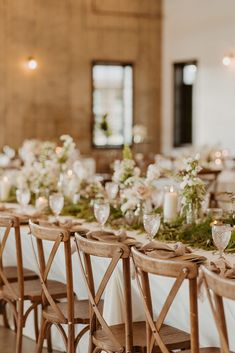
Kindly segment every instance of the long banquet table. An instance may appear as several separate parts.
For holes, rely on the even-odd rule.
[[[107,287],[104,298],[104,315],[108,323],[112,324],[122,322],[123,320],[123,307],[122,303],[124,302],[121,265],[114,273]],[[199,321],[200,343],[201,347],[210,346],[219,346],[219,339],[206,296],[203,296],[198,299],[199,315]],[[189,317],[188,284],[186,280],[176,297],[165,322],[168,324],[189,332],[190,328]],[[161,306],[173,282],[172,278],[160,277],[155,277],[151,279],[151,285],[153,289],[153,301],[156,314]],[[24,266],[37,271],[37,267],[34,258],[29,230],[28,226],[21,226],[23,252],[24,256]],[[85,286],[81,279],[79,265],[76,253],[73,253],[73,270],[74,288],[75,292],[79,298],[87,298]],[[230,340],[231,350],[235,350],[235,335],[232,335],[235,325],[235,305],[232,301],[226,300],[225,305]],[[132,278],[133,319],[137,321],[144,320],[144,313],[136,282],[134,278]],[[65,282],[66,277],[63,259],[63,250],[61,247],[55,258],[51,274],[52,278]],[[95,269],[96,267],[95,279],[98,284],[107,264],[107,260],[95,258]],[[6,247],[6,265],[15,265],[14,247],[11,238]],[[64,351],[64,346],[61,338],[55,327],[52,331],[52,340],[54,348],[60,350]],[[31,315],[24,330],[24,335],[34,339],[33,316]],[[88,345],[88,334],[86,334],[79,344],[78,353],[86,353]],[[215,255],[208,251],[197,250],[197,252],[211,259],[215,259]],[[127,234],[136,237],[139,241],[146,242],[145,237],[133,231]],[[84,227],[90,229],[97,229],[97,224],[83,223]],[[48,242],[45,247],[45,256],[50,250],[51,246]],[[227,257],[230,262],[235,262],[235,257],[228,255]]]

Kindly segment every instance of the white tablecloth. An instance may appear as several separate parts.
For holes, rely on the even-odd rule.
[[[104,315],[108,323],[112,324],[122,322],[123,318],[123,291],[121,265],[114,273],[108,286],[104,298],[105,302],[104,311]],[[188,291],[188,284],[186,280],[176,298],[166,319],[166,323],[189,332],[189,314]],[[218,336],[212,316],[208,301],[205,296],[204,300],[198,299],[199,309],[199,319],[200,341],[201,346],[219,346],[219,341]],[[153,300],[155,312],[157,313],[167,295],[172,284],[173,280],[169,278],[155,276],[151,281],[151,285],[153,289]],[[32,251],[31,238],[28,234],[28,227],[24,226],[21,231],[22,235],[22,244],[24,256],[24,266],[37,271],[37,268]],[[81,279],[80,271],[76,252],[73,256],[74,290],[80,299],[87,298],[85,286]],[[144,320],[144,313],[136,282],[133,278],[132,281],[133,320]],[[235,326],[235,303],[226,300],[225,305],[228,327],[230,335],[231,349],[235,351],[235,337],[232,333]],[[63,260],[63,249],[60,248],[53,265],[52,270],[52,278],[65,282],[65,268]],[[98,283],[107,264],[107,260],[95,258],[95,278]],[[15,265],[15,260],[13,244],[10,238],[6,248],[7,256],[6,265]],[[57,330],[53,327],[52,337],[54,348],[64,350],[63,343]],[[24,330],[25,335],[34,339],[33,318],[31,315]],[[78,351],[83,353],[87,352],[88,338],[87,334],[80,343]],[[49,254],[50,246],[49,242],[45,247],[45,252]],[[215,257],[209,252],[203,252],[208,257]],[[229,260],[235,262],[235,257],[229,256]],[[134,234],[139,237],[144,241],[144,236]],[[134,232],[131,232],[132,237]]]

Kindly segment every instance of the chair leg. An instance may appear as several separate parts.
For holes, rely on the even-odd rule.
[[[35,351],[35,353],[41,353],[43,348],[43,343],[46,335],[47,327],[48,324],[46,320],[42,317],[41,323],[41,327],[39,333],[39,335]]]
[[[47,343],[47,349],[48,353],[54,352],[53,351],[52,345],[51,334],[51,324],[47,329],[46,333]]]
[[[35,337],[37,343],[38,340],[39,333],[38,322],[38,306],[36,306],[33,311],[34,313],[34,323]]]
[[[13,317],[13,321],[15,334],[17,331],[17,321],[14,315]],[[16,309],[16,303],[14,300],[13,304],[15,307]]]
[[[17,305],[18,308],[17,313],[17,324],[16,341],[16,353],[22,353],[22,345],[23,327],[23,300],[20,300]]]
[[[72,324],[68,324],[68,334],[67,353],[75,353],[75,335],[74,324],[70,323]]]

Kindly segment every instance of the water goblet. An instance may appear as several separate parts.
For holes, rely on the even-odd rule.
[[[64,196],[60,193],[54,193],[49,196],[49,205],[52,211],[55,216],[57,223],[59,220],[59,216],[64,206]]]
[[[219,258],[223,258],[224,256],[224,251],[228,245],[231,237],[231,229],[232,229],[230,225],[225,225],[227,224],[220,225],[214,224],[212,227],[212,234],[213,242],[216,247],[218,250]]]
[[[107,182],[105,185],[105,189],[107,193],[109,200],[114,200],[116,197],[118,193],[119,187],[117,183],[113,182]]]
[[[30,201],[31,195],[30,190],[27,188],[20,188],[16,190],[16,197],[17,201],[22,208],[23,212],[25,210]]]
[[[161,218],[159,214],[154,214],[150,213],[152,214],[144,214],[143,217],[143,222],[144,228],[147,234],[147,239],[149,240],[153,240],[159,229],[160,225]]]
[[[102,231],[104,228],[104,226],[109,216],[110,212],[110,204],[106,201],[95,201],[94,206],[94,213],[95,217],[101,228]]]

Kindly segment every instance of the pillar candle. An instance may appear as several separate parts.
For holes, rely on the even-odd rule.
[[[178,199],[177,192],[174,191],[173,186],[169,191],[165,193],[164,200],[164,206],[163,210],[164,216],[164,221],[166,222],[170,222],[174,220],[177,216]]]
[[[4,176],[0,182],[0,200],[2,201],[6,201],[9,197],[11,188],[11,184],[7,176]]]

